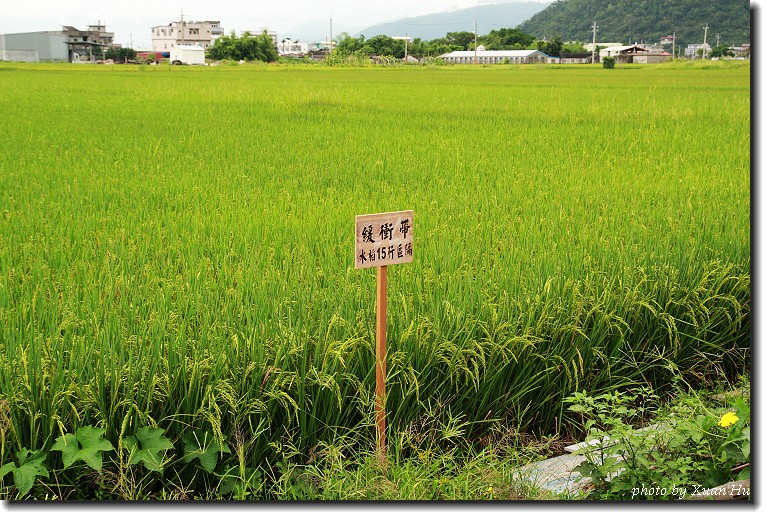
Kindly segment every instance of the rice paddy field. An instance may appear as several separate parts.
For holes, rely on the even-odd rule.
[[[60,453],[49,451],[58,437],[87,426],[99,427],[115,449],[103,451],[105,473],[128,473],[144,494],[183,484],[195,497],[208,497],[229,467],[262,479],[272,478],[288,448],[294,461],[308,463],[326,444],[345,440],[361,450],[374,448],[375,271],[354,269],[354,216],[362,214],[413,209],[416,237],[414,263],[389,267],[387,408],[392,451],[404,435],[426,437],[429,422],[478,444],[510,428],[533,435],[577,433],[560,400],[576,391],[600,392],[649,386],[660,392],[682,382],[701,387],[747,375],[750,367],[750,64],[722,63],[619,67],[557,66],[334,68],[319,66],[223,66],[215,67],[28,65],[0,64],[0,465],[13,461],[21,449],[47,451],[46,466],[79,497],[97,497],[92,477],[62,467]],[[125,464],[123,443],[142,428],[162,429],[170,443],[160,472]],[[224,453],[210,472],[185,459],[183,436],[211,435]],[[13,477],[4,477],[7,497]]]

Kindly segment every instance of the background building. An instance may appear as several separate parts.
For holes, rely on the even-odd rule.
[[[698,50],[703,50],[705,54],[709,55],[712,49],[708,42],[703,44],[689,44],[685,50],[685,54],[686,58],[692,59],[696,59],[702,57],[697,55]]]
[[[103,52],[107,49],[113,46],[114,37],[114,33],[106,31],[105,25],[99,24],[93,25],[89,25],[87,29],[83,31],[71,26],[64,26],[61,32],[66,38],[66,44],[68,48],[68,60],[73,62],[76,61],[92,61],[98,58],[102,58]]]
[[[559,58],[551,57],[538,50],[477,50],[475,53],[473,50],[465,51],[454,51],[440,56],[445,62],[456,64],[474,64],[474,60],[479,64],[523,64],[546,63],[557,63]]]
[[[157,26],[152,28],[152,50],[155,52],[168,52],[178,45],[197,45],[205,49],[212,45],[215,39],[216,39],[224,34],[223,28],[220,25],[220,21],[186,21],[182,22],[172,22],[167,25]]]
[[[286,56],[302,56],[308,54],[309,50],[309,44],[305,42],[293,41],[288,38],[276,44],[278,54]]]
[[[31,32],[29,33],[21,33],[0,35],[0,61],[36,62],[45,61],[68,61],[66,37],[59,32]]]
[[[583,46],[587,52],[593,52],[594,48],[600,47],[601,49],[610,47],[619,46],[623,44],[620,42],[598,42],[594,44],[592,43],[587,43],[583,44]]]
[[[33,62],[46,61],[68,61],[72,62],[91,61],[102,58],[104,51],[113,46],[114,33],[106,31],[105,25],[101,24],[87,26],[87,30],[80,30],[71,26],[65,26],[59,31],[46,31],[0,35],[0,60]]]

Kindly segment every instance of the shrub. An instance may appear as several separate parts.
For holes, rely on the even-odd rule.
[[[653,424],[638,430],[634,429],[633,423],[645,424],[648,408],[658,397],[647,388],[634,395],[617,392],[596,396],[588,396],[585,392],[575,393],[564,401],[571,404],[569,410],[587,417],[586,425],[588,446],[576,451],[587,459],[574,470],[591,479],[594,489],[586,495],[590,499],[682,499],[702,489],[712,488],[733,480],[750,479],[750,409],[748,399],[735,399],[728,411],[708,408],[693,396],[675,404],[668,414],[653,420]]]

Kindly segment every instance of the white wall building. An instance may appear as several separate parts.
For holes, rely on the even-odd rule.
[[[181,22],[172,22],[167,25],[157,26],[152,28],[152,50],[155,52],[170,52],[176,45],[197,45],[205,49],[212,45],[215,40],[224,34],[223,29],[220,25],[220,21],[184,21],[182,27]]]
[[[281,42],[277,43],[277,52],[281,55],[289,56],[290,55],[294,55],[294,56],[307,54],[309,50],[309,44],[305,42],[300,42],[296,41],[294,42],[287,38]]]
[[[696,59],[700,57],[696,55],[698,50],[703,49],[705,54],[709,54],[712,50],[711,46],[707,43],[703,44],[690,44],[686,47],[685,52],[685,57],[691,59]]]
[[[478,50],[476,51],[455,51],[438,56],[446,62],[454,64],[491,64],[523,64],[546,63],[557,63],[559,58],[550,56],[538,50]]]

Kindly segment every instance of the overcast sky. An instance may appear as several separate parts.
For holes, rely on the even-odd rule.
[[[100,0],[0,0],[0,34],[54,30],[60,30],[62,25],[70,25],[85,30],[89,24],[105,23],[108,31],[115,33],[115,42],[138,49],[151,48],[151,27],[166,24],[179,19],[182,11],[185,20],[220,20],[225,32],[250,30],[257,31],[266,27],[284,36],[291,36],[285,32],[303,23],[318,20],[328,20],[332,16],[334,26],[349,27],[360,30],[374,24],[413,16],[461,9],[484,3],[503,3],[508,0],[292,0],[285,1],[205,0],[178,0],[172,1],[128,0],[117,2]]]

